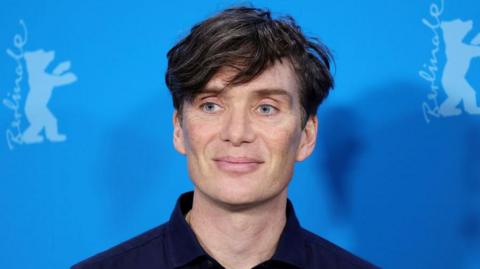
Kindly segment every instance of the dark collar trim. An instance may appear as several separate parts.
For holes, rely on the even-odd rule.
[[[192,208],[193,198],[193,192],[188,192],[181,195],[177,202],[175,209],[172,214],[167,227],[167,235],[168,253],[171,258],[171,262],[174,267],[181,267],[197,259],[204,257],[209,257],[199,244],[193,231],[185,220],[185,214]],[[276,250],[274,255],[270,261],[286,263],[300,268],[304,268],[306,257],[304,239],[301,227],[295,214],[291,201],[287,199],[287,207],[286,211],[287,217],[287,221],[281,236]]]

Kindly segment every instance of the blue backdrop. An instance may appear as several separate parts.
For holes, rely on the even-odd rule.
[[[172,143],[172,102],[164,81],[167,51],[197,22],[231,5],[246,2],[181,0],[173,1],[59,1],[3,0],[0,9],[0,169],[0,268],[63,268],[166,221],[179,194],[192,188],[186,170],[185,158],[174,151]],[[385,268],[480,268],[480,116],[477,109],[475,91],[480,92],[480,35],[480,2],[474,0],[366,1],[313,1],[251,1],[256,6],[270,8],[276,15],[289,14],[294,16],[307,34],[319,36],[333,51],[336,58],[336,88],[319,110],[319,140],[314,153],[308,160],[298,164],[290,188],[290,195],[303,226]]]

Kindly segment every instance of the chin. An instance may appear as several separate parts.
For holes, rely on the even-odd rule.
[[[237,188],[233,187],[226,187],[228,188],[223,188],[219,189],[216,193],[212,193],[216,198],[224,203],[233,205],[235,204],[239,205],[240,204],[249,204],[261,199],[257,193],[253,190]]]
[[[231,185],[216,186],[212,188],[206,188],[203,192],[213,200],[226,206],[238,208],[242,208],[251,206],[265,201],[274,196],[274,194],[269,194],[259,191],[262,189],[261,186],[239,186],[236,184],[229,184]]]

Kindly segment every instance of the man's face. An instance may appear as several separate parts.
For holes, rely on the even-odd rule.
[[[227,82],[235,73],[224,69],[219,71],[207,84],[200,94],[191,102],[184,102],[182,120],[180,121],[176,112],[174,116],[174,144],[176,149],[187,157],[189,174],[198,192],[218,202],[230,205],[249,205],[262,202],[284,193],[292,176],[295,162],[303,160],[311,154],[316,140],[317,124],[317,117],[309,117],[305,129],[301,129],[301,108],[296,77],[289,62],[285,60],[283,63],[277,62],[252,81],[244,84],[230,86],[224,89]]]

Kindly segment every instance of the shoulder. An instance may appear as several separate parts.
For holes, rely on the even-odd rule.
[[[163,245],[167,224],[163,224],[143,233],[120,244],[93,256],[72,266],[71,269],[83,269],[106,268],[120,268],[118,264],[127,264],[135,260],[150,257],[152,253],[157,253],[157,259],[162,253],[164,249]],[[155,261],[149,261],[153,263]]]
[[[333,265],[331,266],[335,268],[356,269],[374,269],[378,267],[368,262],[344,249],[325,239],[307,230],[302,228],[302,231],[304,236],[305,244],[307,251],[307,256],[308,256],[314,259],[322,259],[323,264],[327,263]],[[330,268],[329,266],[326,267]]]

